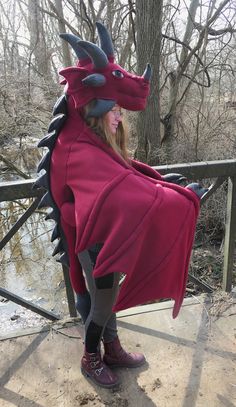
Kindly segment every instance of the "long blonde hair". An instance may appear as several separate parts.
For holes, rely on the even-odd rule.
[[[98,135],[102,138],[104,142],[108,145],[125,160],[128,161],[129,159],[127,147],[127,127],[123,120],[118,124],[117,130],[114,136],[109,130],[105,120],[104,119],[104,115],[100,117],[86,117],[91,108],[94,106],[94,101],[90,101],[84,108],[84,118],[88,126]]]

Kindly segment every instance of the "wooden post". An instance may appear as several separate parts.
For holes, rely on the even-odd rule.
[[[236,177],[229,177],[228,182],[228,193],[227,200],[226,219],[225,232],[224,255],[223,282],[223,289],[228,292],[232,291],[231,290],[232,283],[233,263],[233,259],[235,246],[236,228]]]
[[[64,265],[62,265],[63,272],[65,284],[66,291],[68,304],[69,312],[71,317],[76,317],[77,315],[77,310],[76,312],[74,293],[71,284],[69,275],[69,271],[67,267]]]

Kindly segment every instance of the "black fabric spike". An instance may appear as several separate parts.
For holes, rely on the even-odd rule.
[[[107,57],[104,51],[95,44],[92,43],[87,41],[78,41],[78,45],[87,53],[92,60],[94,65],[94,68],[97,69],[102,69],[108,66],[109,62]]]
[[[58,135],[58,134],[55,130],[49,133],[42,139],[40,141],[38,144],[38,147],[48,147],[50,151],[52,148],[53,150],[54,145]]]
[[[52,198],[50,192],[47,192],[42,198],[39,203],[38,205],[38,209],[40,209],[44,207],[51,207],[49,206],[53,207],[54,205],[53,199]]]
[[[67,98],[66,94],[63,94],[56,102],[53,108],[53,116],[55,116],[59,114],[62,114],[67,115]]]
[[[59,240],[58,244],[56,246],[53,251],[52,256],[54,256],[58,253],[63,252],[65,250],[63,244],[61,240]]]
[[[33,185],[32,186],[33,191],[35,189],[43,188],[45,189],[49,189],[49,185],[48,174],[46,173],[41,176],[42,177],[37,178],[37,179]]]
[[[72,47],[75,52],[78,59],[79,60],[86,60],[88,57],[87,53],[80,48],[78,44],[78,42],[80,39],[81,38],[73,34],[63,33],[62,34],[61,32],[60,37],[69,43]]]
[[[66,118],[65,114],[59,114],[51,121],[48,128],[48,132],[56,131],[57,135],[63,126],[66,119]]]
[[[100,43],[101,47],[108,57],[114,57],[114,50],[111,38],[109,33],[104,25],[99,22],[96,22],[96,24],[100,41]]]
[[[52,242],[58,238],[60,237],[60,233],[59,226],[60,225],[56,224],[53,230],[51,238],[51,242]]]
[[[54,208],[54,210],[47,214],[45,218],[45,220],[53,220],[57,222],[59,221],[59,216],[56,210]]]
[[[38,165],[37,172],[39,172],[43,169],[45,169],[47,171],[49,170],[50,162],[50,156],[51,156],[50,152],[47,152],[42,158]]]
[[[64,252],[57,260],[56,258],[56,261],[69,268],[69,259],[67,253]]]

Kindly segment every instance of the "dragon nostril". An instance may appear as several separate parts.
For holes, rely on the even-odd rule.
[[[117,70],[112,71],[112,75],[118,78],[123,78],[124,76],[125,75],[121,72],[123,71],[121,71],[117,69]]]

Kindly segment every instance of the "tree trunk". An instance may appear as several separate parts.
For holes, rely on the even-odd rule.
[[[159,90],[160,86],[159,82],[160,72],[160,52],[162,36],[161,37],[162,19],[162,15],[163,1],[147,0],[136,0],[137,30],[137,57],[138,73],[142,74],[145,68],[147,62],[150,62],[153,70],[150,86],[150,94],[146,110],[138,115],[137,126],[138,145],[136,153],[137,160],[147,162],[151,165],[155,165],[159,163],[158,157],[160,146],[160,111]]]
[[[182,76],[183,69],[183,65],[188,55],[189,51],[186,47],[182,46],[182,48],[177,69],[171,72],[169,76],[169,91],[168,112],[165,116],[163,120],[164,128],[164,134],[162,142],[164,142],[163,146],[164,148],[166,157],[169,162],[172,158],[172,139],[175,133],[176,115],[176,109],[178,100],[179,88]],[[190,5],[187,23],[183,41],[184,44],[189,45],[191,40],[194,27],[194,23],[197,9],[199,6],[199,0],[192,0]]]
[[[66,33],[66,29],[65,24],[63,20],[63,15],[62,0],[55,0],[55,4],[58,14],[58,24],[59,32],[62,33]],[[69,49],[68,43],[62,39],[61,41],[63,58],[63,63],[65,67],[67,66],[71,66],[72,64],[71,57]],[[60,18],[61,16],[61,20]]]
[[[35,68],[41,77],[47,78],[50,77],[50,71],[49,56],[47,50],[44,32],[43,25],[43,17],[42,13],[39,8],[37,3],[33,0],[28,0],[29,25],[30,37],[30,47],[35,58]]]

